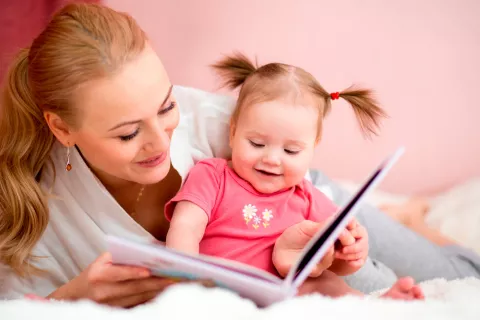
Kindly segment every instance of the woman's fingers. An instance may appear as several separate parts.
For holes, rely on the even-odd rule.
[[[117,282],[136,279],[143,279],[147,278],[151,276],[151,272],[146,268],[130,266],[114,265],[112,263],[111,254],[107,252],[103,254],[91,265],[88,273],[88,277],[87,281],[92,283],[99,282]]]
[[[149,292],[144,292],[134,295],[119,298],[106,302],[108,305],[117,307],[130,308],[147,302],[155,298],[162,291],[147,291]]]
[[[160,292],[176,282],[165,278],[150,277],[146,279],[134,280],[129,280],[121,282],[109,283],[105,283],[94,288],[92,295],[92,299],[97,302],[110,304],[111,305],[117,305],[124,304],[116,301],[130,301],[128,297],[138,296],[150,292]]]
[[[89,280],[93,282],[96,281],[109,282],[113,283],[131,280],[135,280],[146,279],[152,276],[148,269],[128,266],[115,266],[111,265],[103,270],[96,270],[92,269],[89,275]]]

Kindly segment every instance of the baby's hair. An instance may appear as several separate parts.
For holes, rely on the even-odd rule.
[[[232,124],[235,124],[244,105],[269,101],[282,98],[293,98],[298,103],[297,99],[313,99],[320,112],[318,132],[320,136],[322,120],[329,112],[331,108],[331,101],[342,97],[352,106],[363,133],[367,137],[372,134],[376,134],[379,127],[380,119],[387,116],[384,110],[380,107],[375,99],[371,90],[352,86],[340,92],[328,93],[311,74],[301,68],[281,63],[270,63],[259,67],[255,65],[242,53],[237,52],[225,57],[211,66],[223,77],[223,85],[232,89],[241,88],[239,94],[236,107],[232,116]]]

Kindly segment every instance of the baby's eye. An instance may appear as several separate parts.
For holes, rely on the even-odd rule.
[[[259,144],[254,142],[250,140],[249,139],[250,144],[254,147],[256,148],[260,148],[264,147],[264,144]]]
[[[301,151],[294,150],[284,149],[284,150],[287,154],[294,155],[299,153]]]

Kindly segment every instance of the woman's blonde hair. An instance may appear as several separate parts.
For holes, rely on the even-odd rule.
[[[11,268],[18,275],[25,276],[38,269],[32,265],[32,249],[43,234],[49,220],[49,212],[47,202],[47,192],[41,189],[39,182],[42,171],[49,161],[49,155],[55,139],[44,118],[44,111],[54,112],[73,128],[80,126],[79,111],[73,106],[72,95],[79,86],[88,81],[109,76],[120,69],[124,64],[139,55],[145,47],[147,38],[133,18],[126,14],[120,13],[101,5],[76,3],[67,5],[56,13],[43,31],[32,43],[30,47],[21,50],[9,69],[2,92],[0,111],[0,261]]]
[[[321,134],[323,118],[330,112],[332,99],[343,98],[352,106],[364,135],[378,134],[376,130],[379,126],[380,118],[387,116],[373,96],[372,91],[367,89],[360,89],[353,86],[340,92],[328,93],[311,74],[301,68],[281,63],[270,63],[257,68],[244,54],[237,52],[218,61],[211,66],[223,77],[224,85],[233,89],[241,87],[235,109],[230,122],[235,125],[240,113],[244,106],[284,98],[292,97],[296,99],[300,96],[306,96],[315,102],[320,114],[318,129],[318,135]]]

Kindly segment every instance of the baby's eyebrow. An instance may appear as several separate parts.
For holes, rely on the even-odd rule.
[[[249,136],[254,136],[262,138],[266,138],[266,135],[260,133],[255,131],[249,131],[245,133]]]
[[[301,147],[305,147],[306,145],[306,143],[302,141],[296,140],[288,140],[287,143],[289,145],[295,145]]]

